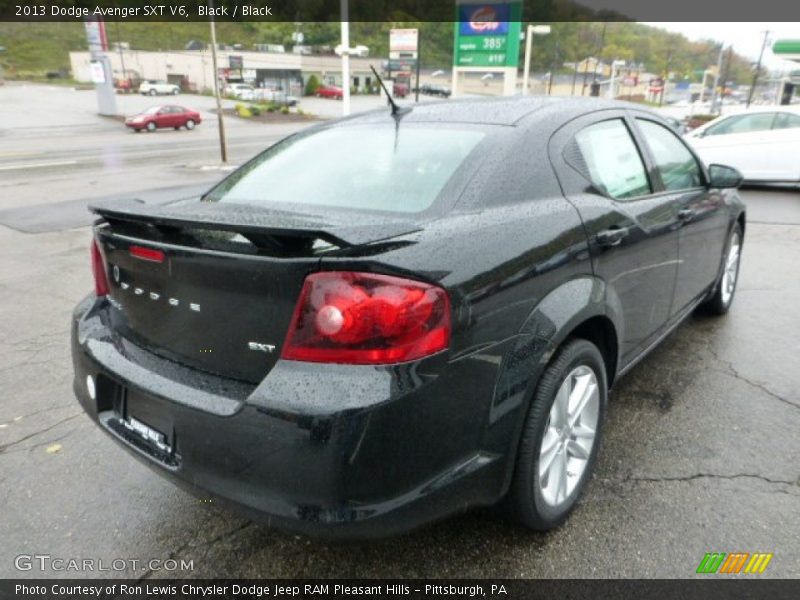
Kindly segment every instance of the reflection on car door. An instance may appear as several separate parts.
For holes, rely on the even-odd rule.
[[[636,115],[635,121],[645,149],[655,168],[655,177],[666,201],[677,207],[680,226],[678,233],[678,254],[679,262],[671,313],[675,315],[679,314],[714,282],[719,271],[721,258],[727,234],[728,223],[722,195],[717,190],[708,190],[704,172],[698,161],[682,140],[670,129],[647,116]]]
[[[641,154],[631,133],[631,124],[624,111],[599,112],[579,119],[560,130],[551,143],[551,160],[559,174],[565,193],[581,215],[592,252],[594,273],[606,283],[607,304],[616,312],[624,329],[619,332],[621,364],[623,368],[656,337],[669,318],[677,267],[677,209],[671,199],[659,193],[653,185],[646,160]],[[572,169],[560,166],[564,160]],[[554,156],[553,152],[560,152],[563,158]]]

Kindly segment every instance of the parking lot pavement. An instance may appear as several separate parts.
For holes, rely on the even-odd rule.
[[[490,577],[691,577],[705,552],[758,551],[775,553],[764,577],[800,577],[800,378],[797,357],[800,352],[800,276],[800,193],[757,190],[743,192],[751,214],[760,216],[747,226],[739,291],[730,314],[724,318],[692,317],[619,383],[612,394],[605,436],[596,475],[576,512],[562,528],[546,534],[527,532],[485,509],[456,517],[393,540],[364,544],[324,544],[277,532],[182,492],[127,455],[84,417],[72,394],[68,333],[70,311],[91,286],[88,227],[29,235],[0,226],[0,390],[0,577],[77,574],[15,570],[15,555],[47,553],[50,557],[141,560],[174,558],[194,561],[194,571],[170,572],[133,568],[115,575],[137,577],[451,576]]]

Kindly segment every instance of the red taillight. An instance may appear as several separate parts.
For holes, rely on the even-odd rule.
[[[159,263],[164,262],[164,253],[163,251],[150,248],[133,245],[129,247],[129,252],[132,257]]]
[[[91,247],[91,262],[95,285],[95,293],[97,297],[108,295],[109,291],[109,286],[104,259],[100,251],[97,240],[93,240]]]
[[[386,275],[349,272],[322,272],[310,275],[306,278],[282,352],[282,358],[302,361],[359,364],[383,364],[409,361],[433,354],[448,347],[450,336],[450,307],[448,295],[442,288],[429,284]]]

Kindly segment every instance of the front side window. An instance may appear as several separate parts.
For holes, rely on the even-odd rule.
[[[705,132],[705,136],[722,135],[740,133],[747,133],[759,131],[769,130],[772,126],[775,113],[753,113],[755,114],[738,115],[727,118],[708,128]]]
[[[587,173],[593,185],[601,191],[616,199],[627,199],[649,194],[651,190],[643,161],[627,127],[622,119],[613,119],[588,126],[576,135],[575,140],[586,166]]]
[[[800,115],[788,113],[778,113],[775,118],[773,129],[787,129],[800,128]]]
[[[337,127],[298,135],[274,146],[224,180],[206,196],[206,200],[264,206],[295,204],[409,213],[422,211],[430,207],[456,171],[484,137],[484,133],[476,129],[426,128],[388,125]]]
[[[656,165],[660,172],[665,189],[671,191],[695,188],[703,185],[703,175],[700,167],[692,154],[683,143],[672,131],[661,125],[652,121],[637,118],[637,123],[647,144],[651,151]]]

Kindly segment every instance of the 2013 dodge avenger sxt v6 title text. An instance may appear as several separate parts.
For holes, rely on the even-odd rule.
[[[598,450],[610,385],[696,307],[723,315],[734,297],[745,224],[737,171],[721,166],[706,167],[658,115],[631,105],[587,99],[513,98],[422,105],[393,115],[380,111],[317,126],[283,140],[238,169],[200,199],[156,206],[136,202],[97,204],[92,253],[96,290],[75,309],[72,333],[76,395],[88,414],[111,436],[147,464],[199,494],[214,495],[282,527],[330,537],[371,537],[402,531],[471,506],[505,503],[521,522],[535,529],[548,529],[564,521],[590,478]]]

